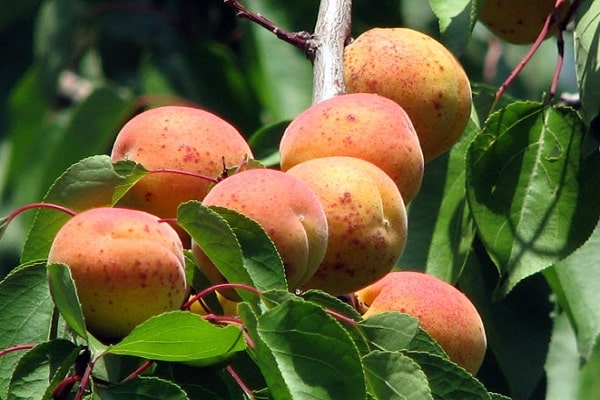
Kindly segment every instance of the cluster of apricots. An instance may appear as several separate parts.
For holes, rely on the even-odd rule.
[[[199,247],[184,231],[160,221],[176,217],[179,204],[192,199],[207,205],[234,209],[258,222],[273,241],[283,261],[289,289],[295,293],[317,288],[336,296],[356,293],[366,317],[382,311],[401,311],[414,314],[455,361],[475,374],[487,348],[482,322],[472,303],[452,285],[422,273],[393,272],[404,250],[407,236],[407,206],[418,193],[426,164],[451,148],[464,131],[471,112],[471,93],[468,77],[455,57],[440,43],[424,34],[403,27],[368,30],[345,48],[344,65],[347,92],[312,105],[291,121],[280,140],[280,168],[242,168],[217,182],[198,178],[199,174],[213,179],[253,158],[252,150],[240,132],[231,124],[204,109],[180,106],[166,106],[149,109],[131,118],[117,134],[111,153],[112,161],[132,160],[155,172],[139,180],[114,208],[91,209],[74,216],[56,235],[48,261],[69,264],[89,330],[99,336],[118,339],[151,315],[180,307],[190,294],[185,278],[183,249],[190,249],[200,269],[212,284],[223,283],[224,278]],[[231,312],[236,310],[226,292],[218,294]]]

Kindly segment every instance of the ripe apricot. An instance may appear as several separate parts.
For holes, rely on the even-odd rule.
[[[361,34],[344,49],[344,79],[348,93],[376,93],[394,100],[405,110],[412,122],[418,136],[426,163],[450,149],[462,134],[470,117],[472,101],[469,79],[461,65],[451,52],[439,42],[426,34],[407,28],[373,28]]]
[[[379,279],[392,269],[400,257],[406,244],[407,226],[407,218],[405,206],[401,195],[393,180],[382,169],[367,161],[353,157],[341,156],[333,156],[313,159],[298,164],[286,171],[309,185],[320,200],[324,208],[329,229],[328,246],[323,260],[314,275],[303,285],[302,289],[321,289],[333,295],[340,295],[350,293]]]
[[[486,351],[487,343],[484,326],[478,311],[469,299],[455,287],[444,281],[431,275],[419,272],[407,271],[396,271],[388,274],[380,280],[365,288],[356,292],[357,300],[368,309],[362,316],[366,319],[381,312],[396,311],[412,315],[419,319],[420,326],[432,336],[446,352],[451,360],[474,374],[479,370]]]
[[[129,120],[121,129],[114,142],[111,155],[113,162],[121,160],[130,160],[140,163],[148,170],[165,169],[179,170],[216,178],[223,172],[224,162],[228,166],[236,166],[243,162],[246,157],[252,157],[251,149],[239,131],[229,123],[211,112],[197,108],[181,106],[164,106],[145,111]],[[147,174],[129,190],[121,201],[119,205],[143,210],[163,218],[176,218],[179,203],[190,200],[202,200],[213,182],[197,177],[166,172]]]
[[[293,176],[278,170],[268,169],[249,169],[230,176],[214,186],[204,199],[203,204],[207,206],[219,206],[235,210],[253,219],[261,225],[273,241],[282,259],[289,289],[294,291],[308,280],[313,274],[323,258],[327,245],[328,230],[327,221],[323,208],[316,195],[304,182]],[[194,241],[191,247],[204,273],[213,284],[223,283],[224,279],[218,270],[209,261]]]
[[[406,204],[416,196],[420,188],[423,174],[423,156],[416,133],[410,119],[402,107],[387,98],[371,93],[356,93],[336,96],[313,105],[295,117],[286,129],[280,143],[281,169],[285,171],[300,163],[311,159],[329,156],[347,156],[360,158],[375,164],[389,175],[398,187]]]
[[[100,338],[114,340],[125,336],[137,325],[150,317],[164,312],[179,309],[188,294],[185,273],[185,264],[182,243],[176,231],[168,224],[160,221],[158,217],[139,210],[102,207],[87,210],[79,213],[62,226],[53,241],[48,258],[48,263],[63,263],[69,266],[78,294],[87,328],[93,334]]]
[[[515,2],[508,0],[486,0],[480,12],[478,18],[488,29],[501,39],[509,43],[518,44],[530,44],[534,42],[540,34],[546,19],[553,11],[556,0],[533,0],[521,2],[515,8]],[[565,2],[558,15],[564,15],[568,7],[568,2]],[[551,28],[546,37],[547,39],[556,32],[556,25],[554,24]]]

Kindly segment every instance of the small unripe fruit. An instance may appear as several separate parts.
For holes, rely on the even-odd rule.
[[[470,117],[472,101],[469,79],[461,65],[450,51],[435,39],[423,33],[407,28],[373,28],[361,34],[344,49],[344,79],[348,93],[375,93],[392,99],[404,109],[410,118],[418,136],[426,163],[448,150],[458,141],[464,130]]]
[[[79,213],[62,226],[53,241],[48,258],[48,263],[63,263],[69,266],[79,297],[87,329],[97,337],[110,340],[120,339],[129,333],[136,325],[157,314],[178,309],[186,298],[188,293],[184,268],[185,264],[182,243],[177,233],[169,224],[162,222],[155,216],[138,210],[102,207],[87,210]]]
[[[486,0],[478,16],[479,21],[483,23],[488,29],[501,39],[509,43],[518,44],[531,44],[536,40],[540,33],[548,16],[552,13],[556,0],[532,0],[519,2],[517,7],[515,2],[510,0]],[[548,32],[547,39],[557,31],[555,23]],[[568,7],[567,1],[559,13],[563,15]]]
[[[366,320],[371,316],[382,312],[395,311],[409,314],[419,319],[420,326],[432,336],[446,352],[451,360],[473,374],[477,372],[482,363],[487,347],[487,342],[483,323],[477,310],[470,300],[460,291],[445,281],[424,273],[408,271],[392,272],[373,284],[361,290],[356,292],[357,300],[369,309],[362,315]]]
[[[360,158],[373,163],[389,175],[398,187],[406,204],[414,198],[420,189],[423,173],[423,156],[417,135],[410,119],[402,107],[387,98],[370,93],[357,93],[336,96],[320,102],[310,107],[294,118],[285,131],[280,143],[281,169],[285,171],[300,163],[311,159],[330,156],[346,156]]]
[[[379,279],[392,269],[400,257],[406,244],[407,226],[407,217],[404,202],[395,184],[385,172],[370,162],[357,158],[340,156],[319,158],[306,161],[291,168],[286,172],[307,183],[317,195],[324,207],[329,229],[328,247],[324,259],[311,279],[301,289],[320,289],[334,295],[340,295],[350,293]]]
[[[130,160],[140,163],[148,170],[169,169],[184,171],[216,179],[223,171],[224,163],[228,166],[236,166],[243,162],[246,157],[252,157],[252,153],[246,141],[234,126],[213,113],[198,108],[179,106],[165,106],[148,110],[134,117],[125,124],[116,137],[111,154],[112,161]],[[206,179],[169,172],[147,174],[126,193],[120,204],[124,206],[143,210],[163,218],[173,218],[177,216],[177,209],[180,203],[190,200],[202,200],[213,183]]]
[[[250,169],[235,174],[221,181],[212,188],[203,201],[204,206],[219,206],[231,209],[243,214],[259,223],[273,241],[282,259],[289,289],[293,291],[306,282],[314,273],[323,258],[327,245],[328,230],[326,216],[319,200],[309,187],[299,179],[281,171],[269,169]],[[214,265],[210,263],[194,241],[191,248],[198,259],[202,270],[213,284],[223,283],[224,279]]]

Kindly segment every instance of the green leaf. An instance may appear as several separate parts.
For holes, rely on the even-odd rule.
[[[65,374],[72,365],[76,358],[79,352],[79,348],[73,343],[67,340],[61,339],[43,343],[38,345],[33,349],[26,353],[20,360],[12,375],[8,395],[9,398],[17,400],[20,399],[26,400],[31,399],[41,399],[49,389],[54,376],[58,369],[62,369],[62,374]]]
[[[150,318],[132,330],[133,331],[119,342],[108,349],[108,353],[133,356],[154,360],[192,363],[196,366],[210,365],[221,361],[246,348],[246,345],[242,331],[239,327],[232,325],[221,327],[215,325],[192,313],[185,311],[171,311]]]
[[[456,55],[460,55],[466,47],[471,36],[471,32],[477,21],[478,9],[478,0],[429,0],[430,7],[438,19],[439,27],[441,35],[441,41]]]
[[[203,206],[199,201],[190,201],[180,204],[178,210],[178,224],[189,233],[193,240],[222,274],[228,282],[243,283],[252,285],[252,279],[244,267],[244,260],[241,246],[233,230],[224,218],[211,208]],[[237,290],[240,297],[246,301],[256,302],[255,296],[243,290]]]
[[[48,340],[52,324],[52,317],[54,306],[49,293],[45,261],[39,261],[21,265],[16,268],[0,282],[0,349],[6,349],[16,345],[27,344],[36,344]],[[0,358],[0,398],[5,398],[9,385],[10,378],[19,359],[23,356],[23,352],[18,351],[7,354]]]
[[[135,378],[115,385],[106,386],[98,384],[94,385],[94,393],[98,399],[107,400],[189,400],[188,396],[179,386],[172,382],[154,377],[147,377],[139,376]]]
[[[418,330],[419,323],[418,319],[410,315],[397,312],[386,312],[374,315],[360,322],[359,327],[373,347],[376,349],[388,351],[399,351],[408,349]]]
[[[275,167],[279,166],[279,144],[284,131],[289,124],[291,120],[284,120],[263,127],[254,133],[249,137],[248,142],[254,154],[255,158],[261,161],[266,166]]]
[[[87,334],[82,309],[78,298],[76,289],[69,267],[64,264],[49,264],[47,268],[48,272],[49,285],[55,305],[71,329],[86,340]]]
[[[438,342],[426,331],[419,327],[414,337],[409,346],[409,350],[414,351],[424,352],[438,355],[445,358],[448,358],[448,356],[444,349],[440,346]]]
[[[541,271],[569,255],[586,241],[594,228],[600,214],[600,176],[597,172],[600,168],[600,155],[597,151],[585,157],[582,143],[585,129],[576,112],[568,108],[553,108],[530,102],[514,103],[492,115],[469,148],[467,155],[467,196],[478,232],[488,252],[505,279],[498,295],[506,295],[523,279]]]
[[[398,352],[393,352],[373,351],[362,358],[363,363],[368,386],[371,393],[378,399],[395,400],[433,400],[429,385],[427,378],[417,363],[410,358]]]
[[[430,274],[452,283],[458,279],[470,250],[474,234],[473,223],[466,200],[465,177],[465,155],[468,147],[478,130],[474,121],[471,120],[462,136],[449,152],[434,160],[426,166],[421,188],[416,198],[411,201],[408,209],[409,221],[419,221],[419,223],[409,223],[407,245],[398,265],[405,269],[425,270]],[[436,218],[429,217],[436,214]]]
[[[304,300],[312,302],[325,308],[340,313],[357,321],[361,320],[361,316],[356,309],[346,302],[321,290],[314,289],[310,289],[300,294]]]
[[[257,222],[246,216],[234,210],[216,206],[212,206],[211,209],[215,211],[226,220],[234,233],[241,247],[244,260],[244,267],[248,272],[252,281],[252,285],[260,291],[275,290],[279,289],[283,290],[287,290],[287,284],[285,272],[282,260],[273,242],[264,229]]]
[[[580,248],[567,258],[545,271],[545,275],[554,291],[558,296],[559,303],[567,312],[577,333],[578,351],[579,355],[585,359],[589,357],[594,345],[600,336],[600,310],[598,306],[600,302],[600,293],[597,288],[600,281],[600,271],[598,267],[598,260],[600,245],[600,223],[589,240]]]
[[[44,198],[44,202],[62,205],[75,211],[81,211],[89,208],[113,205],[113,194],[117,186],[122,185],[126,182],[126,178],[117,174],[109,157],[105,155],[99,155],[86,158],[74,164],[58,177]],[[47,258],[50,247],[54,237],[58,231],[71,217],[63,212],[41,208],[37,213],[24,246],[21,258],[22,262]]]
[[[488,353],[494,355],[494,360],[497,365],[489,373],[489,379],[495,381],[502,375],[508,386],[512,397],[526,399],[531,398],[538,387],[544,384],[544,366],[549,348],[552,326],[551,314],[555,306],[551,299],[551,292],[541,273],[527,278],[510,293],[501,299],[494,299],[493,294],[499,281],[496,267],[488,257],[480,241],[476,240],[474,244],[474,250],[469,259],[464,272],[459,281],[459,287],[475,305],[482,318],[486,332]]]
[[[360,399],[366,396],[365,380],[358,351],[351,338],[344,328],[319,306],[299,299],[294,299],[281,304],[266,312],[258,318],[257,333],[260,339],[271,353],[291,398],[338,399]],[[270,388],[270,377],[265,376]]]
[[[586,121],[589,123],[600,114],[600,99],[598,95],[600,91],[600,3],[596,1],[585,1],[579,4],[575,17],[574,31],[575,57],[575,64],[578,86],[580,90],[581,101],[585,112]]]
[[[490,395],[481,382],[465,370],[447,359],[433,354],[422,352],[411,352],[407,353],[409,357],[416,361],[425,373],[429,382],[432,393],[436,399],[446,399],[450,400],[454,399],[469,400],[491,400]]]
[[[123,182],[115,187],[112,200],[112,204],[116,204],[132,186],[133,186],[149,172],[141,164],[128,160],[121,160],[116,162],[113,166],[115,173],[124,178],[125,178]]]
[[[271,32],[256,24],[247,24],[242,26],[248,38],[243,43],[243,52],[247,57],[247,73],[250,78],[251,84],[264,107],[265,119],[268,123],[293,118],[311,104],[312,72],[312,65],[302,52],[280,39]],[[318,9],[316,2],[297,3],[293,10],[289,6],[289,2],[281,0],[266,2],[251,0],[244,3],[245,7],[277,23],[278,26],[291,32],[298,30],[309,30],[313,28]],[[301,19],[300,24],[296,23],[296,19]],[[303,7],[302,13],[297,7]]]

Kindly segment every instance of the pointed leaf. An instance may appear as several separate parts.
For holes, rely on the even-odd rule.
[[[0,349],[6,349],[16,345],[25,344],[36,344],[47,340],[51,329],[54,305],[50,296],[45,260],[22,265],[16,268],[0,282]],[[0,357],[0,398],[6,398],[6,393],[8,389],[10,378],[18,360],[23,356],[24,352],[13,352]]]
[[[244,350],[246,346],[242,331],[239,327],[232,325],[221,327],[214,325],[193,313],[185,311],[175,311],[165,313],[152,317],[136,327],[132,332],[118,343],[108,349],[108,353],[133,356],[154,360],[181,362],[188,362],[198,366],[207,365],[222,361],[236,352]]]
[[[139,376],[134,379],[128,380],[122,383],[107,386],[99,385],[94,385],[94,392],[100,399],[107,400],[190,400],[185,392],[178,386],[172,382],[154,377],[147,377]]]
[[[367,382],[371,393],[378,399],[395,400],[433,400],[428,381],[426,376],[417,363],[410,358],[398,352],[373,351],[363,357],[363,361]]]
[[[577,334],[578,352],[581,357],[588,358],[595,344],[600,336],[600,310],[598,306],[600,302],[600,292],[597,287],[600,280],[600,270],[598,266],[600,243],[600,223],[589,240],[580,248],[564,260],[555,265],[545,274],[554,291],[558,295],[560,306],[567,311]]]
[[[287,284],[283,262],[273,242],[266,232],[257,222],[234,210],[213,206],[211,208],[227,221],[234,233],[241,247],[244,260],[244,267],[248,271],[254,287],[261,291],[274,290],[280,289],[287,290]]]
[[[259,317],[257,329],[258,335],[272,353],[292,398],[337,399],[360,399],[366,396],[365,380],[358,351],[346,330],[319,306],[295,298],[279,305]]]
[[[17,400],[20,399],[26,400],[36,398],[42,398],[49,388],[54,375],[60,367],[65,374],[71,367],[79,352],[78,346],[68,340],[60,339],[49,342],[42,343],[38,345],[33,349],[25,354],[20,360],[12,375],[9,391],[9,398]]]
[[[481,133],[474,139],[467,153],[467,192],[469,204],[480,236],[489,254],[506,280],[500,290],[500,295],[506,295],[524,278],[539,272],[567,256],[587,240],[598,220],[600,209],[600,153],[594,152],[587,157],[582,145],[585,129],[576,112],[567,108],[551,108],[532,102],[514,103],[492,115],[486,123]]]
[[[485,388],[482,383],[465,370],[447,359],[433,354],[421,352],[411,352],[407,353],[409,357],[416,361],[425,373],[429,382],[432,393],[436,399],[487,400],[491,399],[490,395]]]
[[[397,312],[386,312],[374,315],[360,322],[359,326],[366,337],[375,349],[390,351],[399,351],[407,349],[417,333],[419,323],[418,319],[410,315]]]
[[[63,317],[71,329],[83,338],[87,338],[87,334],[82,309],[77,295],[77,291],[68,266],[64,264],[48,264],[48,270],[49,288],[56,306]]]
[[[429,3],[438,20],[441,36],[441,40],[456,56],[460,55],[467,45],[471,36],[471,32],[477,20],[478,10],[477,11],[478,1],[474,0],[430,0]]]
[[[45,202],[62,205],[75,211],[81,211],[89,208],[113,205],[113,195],[115,188],[125,182],[127,178],[116,174],[109,156],[100,155],[86,158],[72,165],[58,178],[49,190],[44,199]],[[70,219],[69,215],[55,210],[45,209],[40,209],[37,213],[24,246],[21,258],[23,262],[38,259],[43,259],[47,257],[53,238],[65,222]]]
[[[587,122],[589,123],[600,114],[600,98],[598,94],[600,91],[600,3],[596,1],[586,1],[581,3],[578,7],[575,18],[574,38],[575,50],[575,64],[578,83],[581,95],[581,99]]]
[[[465,155],[468,147],[478,130],[477,125],[471,120],[461,138],[448,153],[430,162],[425,169],[422,186],[418,194],[408,207],[409,219],[420,223],[409,224],[407,245],[399,263],[403,268],[425,270],[430,274],[453,284],[459,277],[471,248],[472,241],[475,233],[473,221],[466,200],[465,177]],[[436,218],[429,217],[436,214]]]

